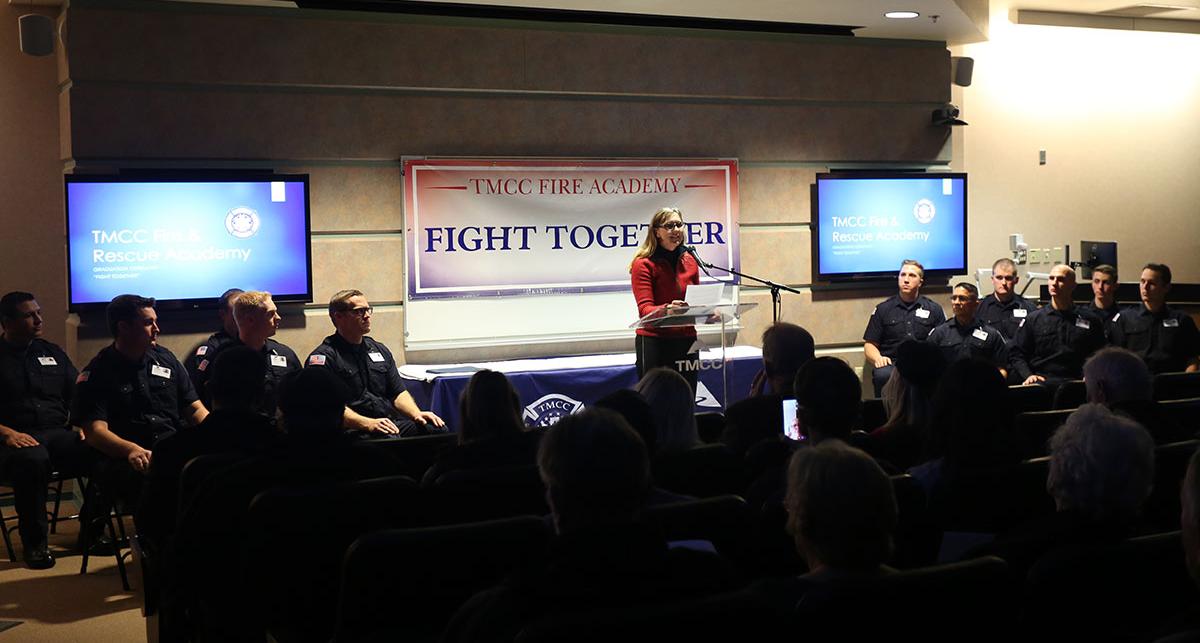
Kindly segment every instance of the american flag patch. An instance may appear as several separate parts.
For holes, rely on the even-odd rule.
[[[209,363],[208,359],[204,359],[197,365],[197,369],[202,372],[205,371]]]
[[[322,355],[311,355],[308,360],[308,365],[316,365],[321,366],[325,365],[326,361],[326,356]]]
[[[90,375],[89,371],[86,370],[79,373],[76,380],[76,384],[82,383],[88,381]]]
[[[197,348],[196,353],[197,356],[204,356],[207,352],[209,347],[206,345],[202,345]]]

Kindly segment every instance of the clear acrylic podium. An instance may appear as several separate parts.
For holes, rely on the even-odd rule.
[[[726,345],[726,324],[739,319],[746,311],[757,307],[757,303],[720,303],[715,305],[676,307],[669,310],[664,306],[646,315],[629,327],[634,329],[643,328],[661,328],[685,326],[707,326],[720,325],[721,355],[720,363],[722,384],[722,398],[719,403],[722,410],[727,408],[729,399],[728,388]],[[701,364],[696,364],[698,370]]]

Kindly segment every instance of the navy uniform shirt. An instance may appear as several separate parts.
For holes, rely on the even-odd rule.
[[[67,428],[69,420],[69,410],[73,395],[77,370],[62,349],[50,342],[35,337],[27,347],[19,348],[0,338],[0,424],[21,432],[55,428]]]
[[[156,439],[184,426],[183,418],[190,415],[189,406],[198,399],[183,366],[169,350],[161,346],[151,346],[139,360],[131,361],[110,345],[99,352],[78,376],[74,418],[82,427],[98,420],[107,422],[110,430],[120,437],[150,449]]]
[[[198,380],[203,379],[200,373],[211,365],[212,357],[223,347],[236,339],[222,329],[211,335],[192,352],[186,359],[184,363],[187,372],[197,390],[197,394],[204,400],[206,396],[200,387]],[[199,368],[204,363],[204,369]]]
[[[297,355],[292,349],[272,339],[268,338],[260,352],[266,364],[265,385],[262,401],[255,410],[271,418],[275,417],[278,400],[278,385],[282,378],[289,373],[300,370],[302,366]],[[213,363],[218,355],[223,351],[236,346],[246,346],[238,337],[230,340],[208,355],[197,364],[195,383],[201,400],[208,408],[212,408],[211,392],[206,388],[212,375]]]
[[[347,406],[364,417],[377,418],[410,419],[400,417],[394,406],[394,401],[405,389],[392,353],[385,345],[366,335],[358,345],[350,344],[337,333],[329,336],[311,353],[306,362],[308,367],[319,366],[329,368],[345,382],[351,391],[351,401]]]
[[[940,305],[926,297],[920,296],[910,304],[905,304],[898,295],[892,297],[877,305],[868,322],[863,339],[878,346],[882,355],[893,358],[898,347],[906,339],[924,340],[932,330],[945,321],[944,313]]]
[[[1184,371],[1189,360],[1200,356],[1200,334],[1192,318],[1187,314],[1164,306],[1157,315],[1142,305],[1121,311],[1113,326],[1112,343],[1137,353],[1145,360],[1152,373],[1175,372]]]
[[[1090,310],[1079,307],[1066,311],[1057,311],[1050,305],[1030,313],[1019,329],[1016,337],[1010,346],[1010,367],[1022,381],[1034,374],[1053,378],[1079,379],[1082,374],[1082,366],[1087,357],[1106,344],[1104,322]]]
[[[983,300],[977,310],[975,316],[977,320],[998,330],[1007,341],[1011,342],[1015,337],[1022,321],[1026,319],[1028,315],[1037,309],[1036,305],[1027,299],[1014,293],[1008,302],[1000,302],[994,295],[990,295]]]
[[[926,340],[940,348],[948,364],[961,359],[977,358],[992,364],[998,368],[1007,368],[1008,352],[1005,340],[998,330],[981,322],[975,317],[969,324],[961,325],[955,317],[951,318],[931,332]]]
[[[1100,308],[1096,306],[1093,298],[1093,300],[1079,307],[1092,311],[1097,317],[1101,318],[1104,322],[1106,337],[1111,341],[1113,327],[1117,317],[1121,313],[1121,309],[1115,302],[1110,308]]]

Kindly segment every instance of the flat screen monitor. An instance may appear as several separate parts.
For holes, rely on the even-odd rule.
[[[169,307],[214,307],[220,294],[230,288],[270,291],[277,302],[310,302],[312,293],[308,175],[252,174],[208,178],[198,175],[149,178],[142,176],[65,176],[65,199],[68,239],[69,304],[73,311],[103,305],[119,294],[132,293],[155,298]]]
[[[873,280],[896,275],[904,259],[915,259],[924,266],[926,274],[964,274],[967,270],[967,175],[962,173],[919,173],[907,172],[885,173],[818,173],[814,189],[813,212],[813,262],[817,281]]]
[[[1101,265],[1109,265],[1117,269],[1117,242],[1090,241],[1080,241],[1080,259],[1081,267],[1079,279],[1091,279],[1094,268]]]

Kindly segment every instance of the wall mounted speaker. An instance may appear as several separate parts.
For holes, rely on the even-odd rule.
[[[952,82],[956,85],[965,87],[970,86],[972,81],[974,60],[969,57],[951,57],[952,70]]]
[[[54,19],[46,15],[34,14],[28,14],[19,17],[20,49],[25,54],[36,56],[44,56],[52,54],[54,50]]]

